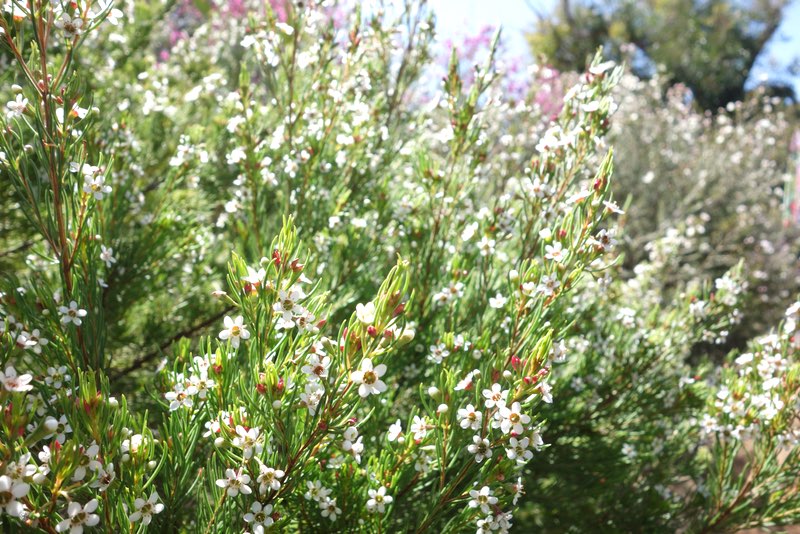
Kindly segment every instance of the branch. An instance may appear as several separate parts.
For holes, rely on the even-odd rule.
[[[182,338],[190,336],[216,322],[234,309],[230,306],[201,322],[182,331],[177,333],[164,342],[157,348],[137,359],[127,367],[115,373],[113,379],[116,380],[130,373],[143,367],[143,366],[157,357],[166,349],[175,342]]]
[[[17,253],[26,250],[34,245],[34,240],[28,240],[17,246],[11,249],[4,251],[0,252],[0,259]]]

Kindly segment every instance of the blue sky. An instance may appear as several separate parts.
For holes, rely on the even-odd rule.
[[[512,55],[530,55],[522,34],[532,27],[536,16],[524,0],[428,0],[430,4],[437,14],[437,28],[442,39],[455,39],[472,34],[485,25],[503,26],[506,45]],[[800,95],[800,78],[789,79],[783,73],[793,57],[800,56],[800,0],[794,0],[787,9],[783,24],[769,45],[766,53],[760,58],[749,83],[756,83],[764,76],[793,83],[796,93]],[[548,12],[554,4],[553,0],[535,0],[530,3],[543,12]]]

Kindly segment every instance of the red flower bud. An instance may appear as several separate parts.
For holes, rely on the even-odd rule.
[[[258,383],[256,387],[256,388],[258,392],[259,393],[263,395],[266,394],[266,387],[264,384],[260,383]]]
[[[370,337],[376,337],[378,333],[376,328],[372,325],[369,325],[367,328],[367,332]]]
[[[405,308],[405,307],[404,303],[399,303],[393,312],[393,316],[395,317],[403,313]]]
[[[272,255],[272,259],[276,266],[280,266],[281,264],[281,257],[280,252],[276,249],[274,249]]]

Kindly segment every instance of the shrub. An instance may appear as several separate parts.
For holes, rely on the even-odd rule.
[[[714,289],[687,282],[672,305],[661,299],[662,286],[643,263],[635,280],[616,279],[616,219],[622,212],[611,196],[612,153],[606,144],[621,70],[597,57],[566,95],[554,120],[491,89],[503,75],[494,68],[495,37],[485,63],[465,79],[455,51],[437,97],[428,103],[420,80],[430,59],[434,20],[424,7],[410,2],[398,11],[344,9],[332,2],[291,5],[200,4],[189,18],[187,5],[132,3],[118,11],[106,2],[13,4],[0,21],[8,68],[0,159],[9,217],[0,306],[0,406],[0,520],[14,528],[78,532],[86,528],[173,531],[508,531],[527,485],[536,492],[522,519],[564,529],[564,498],[580,502],[586,518],[607,509],[609,528],[636,528],[635,516],[656,528],[720,529],[795,518],[795,483],[766,462],[785,449],[795,454],[790,422],[797,409],[789,327],[771,352],[770,396],[744,394],[765,383],[694,368],[686,356],[697,339],[723,340],[746,292],[738,269],[717,281]],[[784,439],[759,441],[751,484],[725,467],[759,427]],[[595,449],[616,478],[615,492],[582,492],[579,481],[602,475],[589,458]],[[753,410],[715,411],[723,390],[753,400]],[[634,488],[646,497],[615,502],[616,490]],[[781,496],[765,503],[762,481]],[[575,472],[558,456],[578,458]],[[589,427],[592,441],[572,439]]]

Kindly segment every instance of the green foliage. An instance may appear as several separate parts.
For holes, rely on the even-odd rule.
[[[580,71],[599,45],[612,57],[623,58],[625,45],[632,45],[647,58],[634,57],[631,64],[633,71],[642,77],[650,77],[656,67],[670,85],[680,83],[690,88],[700,108],[713,110],[744,98],[746,82],[757,59],[780,25],[786,1],[753,1],[749,2],[678,0],[653,0],[645,2],[620,0],[606,3],[563,1],[551,15],[540,15],[535,28],[528,37],[533,53],[542,55],[546,62],[560,70]]]

